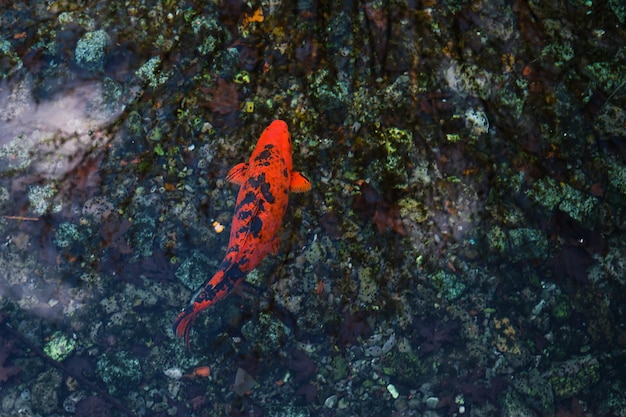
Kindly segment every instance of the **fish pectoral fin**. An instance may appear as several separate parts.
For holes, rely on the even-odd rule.
[[[291,171],[290,188],[289,186],[291,192],[300,193],[309,191],[311,188],[311,184],[309,180],[300,173],[296,171]]]
[[[240,185],[246,180],[247,176],[248,166],[249,164],[245,162],[238,164],[231,168],[227,175],[227,180],[233,183]]]

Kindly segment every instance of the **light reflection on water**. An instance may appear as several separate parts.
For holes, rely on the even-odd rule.
[[[20,81],[3,83],[1,100],[6,103],[1,112],[2,127],[0,137],[0,174],[5,195],[2,210],[5,220],[6,238],[4,244],[20,262],[13,262],[11,257],[4,260],[2,294],[13,300],[24,310],[55,321],[63,321],[63,316],[72,314],[90,298],[93,289],[86,285],[76,285],[81,282],[70,271],[57,268],[62,261],[51,257],[61,256],[54,248],[78,243],[59,241],[54,231],[68,227],[67,218],[79,215],[85,201],[101,187],[100,164],[107,154],[111,139],[106,129],[117,119],[124,109],[124,103],[105,102],[101,81],[87,81],[75,84],[47,99],[34,100],[35,94],[31,91],[32,77],[28,76]],[[92,273],[87,268],[79,276]],[[71,230],[77,232],[77,225],[72,225]]]

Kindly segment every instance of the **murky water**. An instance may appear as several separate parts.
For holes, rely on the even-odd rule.
[[[0,376],[1,416],[271,416],[626,415],[624,287],[625,283],[626,131],[625,8],[618,2],[400,2],[270,2],[43,2],[2,6],[0,52]],[[199,314],[189,335],[190,349],[173,333],[173,322],[195,293],[218,269],[226,251],[238,187],[225,179],[231,167],[248,159],[261,132],[276,118],[286,121],[293,139],[293,168],[311,180],[311,192],[291,195],[276,248],[233,294]]]

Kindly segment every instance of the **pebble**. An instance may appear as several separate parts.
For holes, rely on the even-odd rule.
[[[392,398],[397,399],[399,396],[399,394],[396,388],[393,384],[388,384],[387,387],[388,392],[391,394]]]
[[[387,341],[383,344],[382,349],[382,353],[385,354],[389,352],[394,347],[396,342],[395,335],[392,334]]]
[[[382,350],[381,347],[377,346],[369,346],[365,348],[364,352],[366,356],[370,356],[375,357],[379,356],[382,354]]]
[[[85,394],[83,391],[79,391],[71,394],[63,401],[63,409],[67,412],[72,414],[76,412],[76,406],[81,400],[85,398]]]
[[[164,369],[164,374],[170,378],[174,379],[178,379],[182,378],[183,373],[181,369],[176,367],[172,367],[174,368],[169,368],[165,370]]]
[[[100,222],[102,218],[107,216],[115,210],[113,204],[108,201],[103,197],[97,196],[91,198],[85,202],[82,211],[83,215],[87,216],[91,216],[96,222]]]
[[[337,402],[337,396],[335,395],[331,395],[325,400],[324,405],[328,408],[334,408]]]
[[[439,403],[439,399],[436,397],[428,397],[426,400],[426,404],[427,408],[432,409],[436,409]]]
[[[345,397],[343,397],[338,401],[337,407],[341,410],[345,409],[350,405],[348,401]]]

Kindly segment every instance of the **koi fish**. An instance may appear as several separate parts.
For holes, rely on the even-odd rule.
[[[234,287],[241,282],[248,273],[259,265],[268,253],[276,254],[278,250],[278,234],[287,206],[289,192],[305,192],[310,190],[311,184],[303,175],[292,169],[292,146],[287,124],[281,120],[274,120],[264,131],[258,141],[249,161],[235,165],[226,176],[228,180],[240,186],[235,206],[228,246],[225,257],[215,275],[203,285],[190,302],[180,313],[174,323],[174,331],[177,337],[184,337],[185,343],[189,347],[189,333],[194,320],[198,314],[229,294]]]

